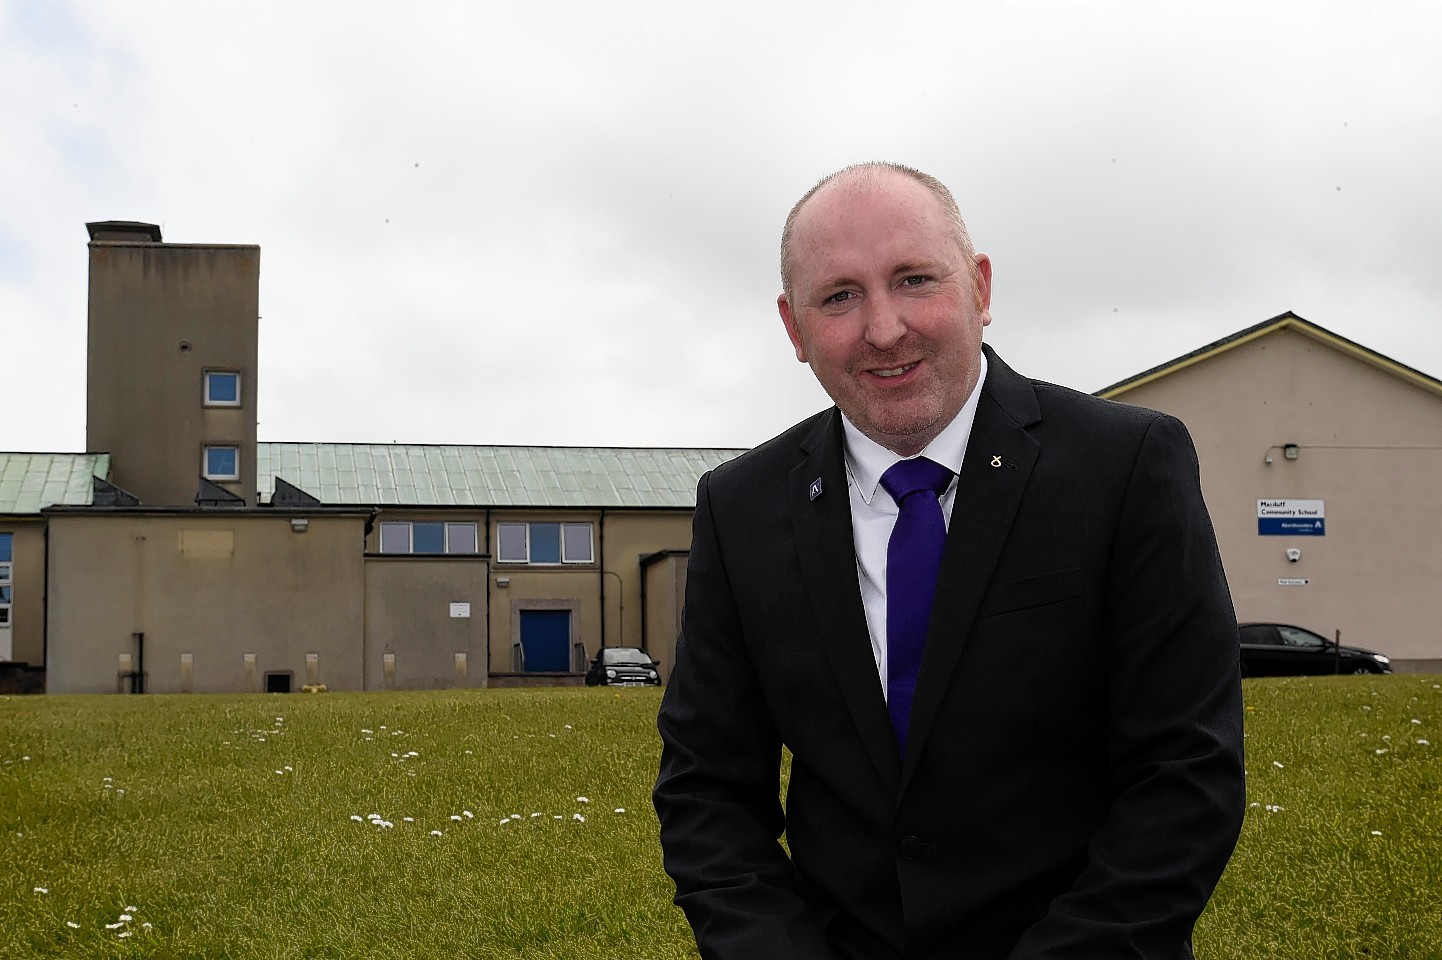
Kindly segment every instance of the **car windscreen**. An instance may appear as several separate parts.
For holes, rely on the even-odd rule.
[[[603,662],[613,665],[618,664],[630,664],[650,666],[651,660],[643,651],[633,648],[607,648],[603,653]]]

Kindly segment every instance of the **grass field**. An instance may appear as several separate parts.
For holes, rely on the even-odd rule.
[[[304,696],[36,697],[0,700],[0,957],[373,957],[682,958],[696,955],[661,868],[649,792],[659,746],[653,728],[656,691],[570,689]],[[1442,946],[1442,677],[1395,676],[1246,681],[1250,806],[1241,845],[1197,933],[1201,958],[1440,958]]]

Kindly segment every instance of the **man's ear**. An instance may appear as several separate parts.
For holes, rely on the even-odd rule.
[[[778,296],[777,303],[778,309],[789,338],[793,345],[796,358],[799,362],[807,363],[808,359],[791,306],[785,293]]]
[[[991,299],[992,283],[992,266],[988,255],[984,253],[975,253],[974,260],[976,268],[974,272],[976,304],[983,326],[989,325],[991,321],[989,309]]]

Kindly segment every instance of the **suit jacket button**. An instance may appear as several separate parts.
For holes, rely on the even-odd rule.
[[[914,836],[907,836],[900,841],[899,848],[900,856],[905,860],[916,860],[922,855],[923,845],[920,839]]]

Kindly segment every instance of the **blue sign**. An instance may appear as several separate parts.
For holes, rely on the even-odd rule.
[[[1280,536],[1325,536],[1325,518],[1258,517],[1258,534]]]

